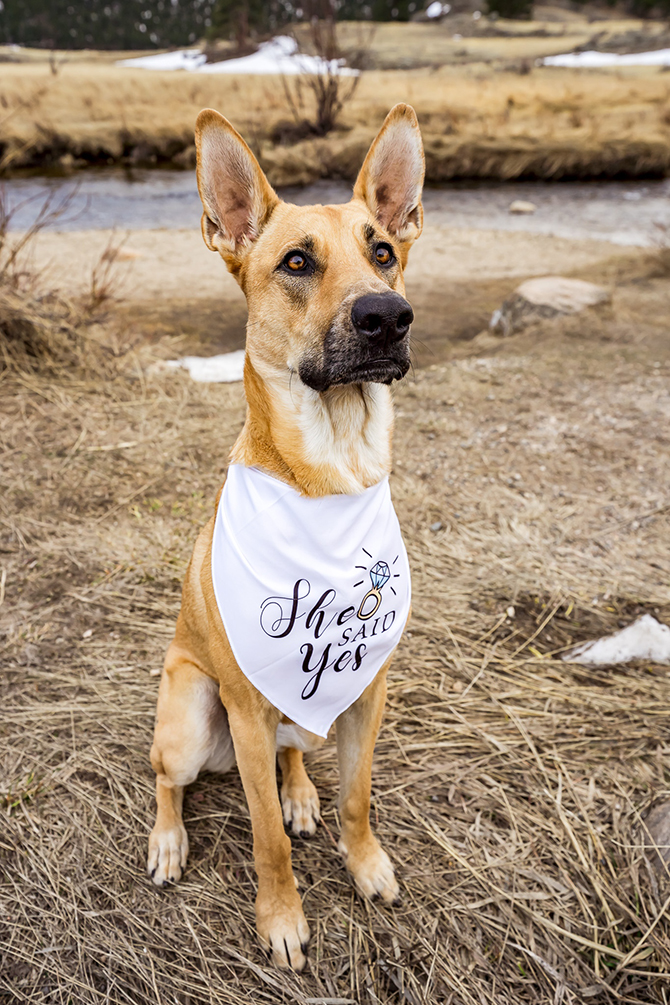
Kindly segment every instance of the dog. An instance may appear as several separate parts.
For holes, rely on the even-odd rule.
[[[356,600],[337,609],[334,588],[318,592],[318,562],[330,562],[344,537],[356,533],[359,516],[373,536],[381,524],[367,500],[381,500],[391,466],[393,409],[390,385],[408,372],[411,313],[402,278],[410,248],[422,231],[423,148],[416,113],[400,103],[391,110],[367,154],[348,204],[298,207],[279,200],[245,141],[225,118],[210,108],[199,113],[196,126],[197,180],[203,205],[202,234],[208,248],[219,253],[247,297],[248,317],[244,381],[247,409],[245,424],[233,448],[228,479],[217,500],[217,512],[198,536],[184,582],[181,608],[161,676],[151,762],[156,775],[157,818],[149,839],[148,872],[158,887],[180,880],[186,864],[189,843],[182,819],[183,790],[204,770],[225,772],[237,762],[249,808],[258,885],[256,903],[257,935],[277,966],[302,970],[310,934],[292,871],[290,833],[312,836],[319,820],[319,798],[303,764],[303,753],[322,745],[329,721],[335,718],[340,784],[341,855],[360,895],[393,903],[400,895],[392,864],[370,829],[369,812],[373,751],[385,704],[389,646],[397,644],[409,612],[408,585],[399,626],[396,612],[379,605],[395,599],[403,560],[397,556],[371,566],[374,556],[363,540]],[[226,569],[217,573],[218,550],[227,548],[251,591],[255,581],[244,556],[235,553],[257,490],[272,496],[247,544],[262,554],[274,547],[273,512],[304,513],[311,526],[285,531],[299,550],[307,539],[323,553],[309,574],[316,583],[306,608],[311,579],[298,576],[294,590],[251,604],[250,627],[238,621],[247,586],[236,586]],[[302,692],[281,709],[284,673],[265,672],[265,647],[285,646],[295,624],[313,640],[300,646]],[[306,698],[321,700],[321,725],[310,729],[296,722]],[[237,649],[266,676],[268,689],[279,687],[277,703],[256,687]],[[319,655],[315,647],[328,624],[342,635]],[[218,514],[234,471],[242,480],[226,510]],[[290,543],[275,564],[295,561]],[[254,633],[259,610],[264,634],[257,644]],[[226,535],[226,520],[236,520],[241,530]],[[275,759],[282,771],[281,794],[276,790]],[[380,636],[386,640],[376,653],[379,669],[370,656]],[[216,576],[226,594],[222,616]]]

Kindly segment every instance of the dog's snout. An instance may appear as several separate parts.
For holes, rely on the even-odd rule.
[[[386,345],[398,341],[406,336],[414,317],[410,304],[399,294],[390,291],[379,294],[366,294],[355,301],[351,311],[351,319],[356,332],[371,341]]]

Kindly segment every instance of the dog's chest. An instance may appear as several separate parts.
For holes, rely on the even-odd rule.
[[[339,714],[351,705],[375,677],[399,641],[410,607],[410,575],[406,552],[386,479],[361,494],[308,498],[260,470],[232,464],[218,507],[212,547],[212,576],[216,600],[234,656],[245,675],[272,704],[300,726],[323,737]]]

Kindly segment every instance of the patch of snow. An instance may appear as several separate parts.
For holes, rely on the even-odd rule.
[[[117,61],[115,65],[123,67],[164,71],[183,70],[195,71],[206,62],[206,57],[198,48],[192,48]]]
[[[276,74],[286,75],[330,73],[346,76],[356,76],[360,71],[344,66],[343,59],[330,61],[300,53],[296,40],[288,36],[278,36],[260,45],[257,51],[247,56],[207,64],[205,55],[197,49],[188,49],[119,61],[116,65],[124,67],[163,71],[170,70],[186,70],[192,72],[212,74],[255,74],[259,75]]]
[[[660,623],[652,615],[646,614],[627,627],[609,636],[585,643],[562,655],[562,660],[588,665],[605,665],[626,663],[636,659],[646,659],[658,664],[670,665],[670,627]]]
[[[176,360],[166,361],[159,369],[186,369],[193,380],[197,382],[237,382],[243,380],[244,355],[244,349],[232,352],[208,357],[189,356]]]
[[[621,54],[595,51],[591,50],[583,52],[563,54],[545,57],[543,61],[545,65],[572,68],[595,68],[615,66],[640,65],[670,65],[670,48],[644,52]]]

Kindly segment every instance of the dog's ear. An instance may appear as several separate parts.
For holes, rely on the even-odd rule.
[[[423,224],[423,213],[421,198],[425,169],[423,146],[416,113],[410,105],[397,104],[390,111],[379,133],[373,142],[358,176],[354,189],[354,196],[363,200],[382,226],[402,243],[409,245],[420,235]]]
[[[219,251],[229,267],[234,269],[245,249],[257,238],[279,201],[278,197],[268,182],[255,157],[243,139],[224,117],[212,109],[205,109],[199,113],[196,121],[195,136],[197,155],[197,183],[204,210],[202,221],[203,238],[210,249]]]

